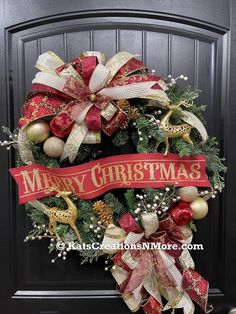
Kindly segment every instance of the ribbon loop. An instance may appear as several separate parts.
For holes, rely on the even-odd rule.
[[[41,71],[42,71],[54,74],[55,76],[55,69],[63,65],[64,63],[54,52],[50,51],[44,53],[39,56],[36,64],[35,67]]]
[[[102,64],[98,64],[94,70],[90,79],[89,84],[89,88],[92,93],[94,93],[102,89],[106,84],[109,77],[110,70],[103,65]]]
[[[110,82],[116,74],[120,68],[126,64],[127,62],[135,57],[135,55],[133,55],[127,52],[119,52],[107,61],[106,66],[110,71],[110,74],[108,82]]]
[[[102,89],[98,94],[117,100],[120,99],[127,99],[143,97],[147,96],[156,95],[157,91],[150,88],[157,82],[151,81],[147,81],[149,82],[143,82],[122,86],[110,87]]]
[[[68,141],[64,147],[64,151],[61,159],[69,157],[70,162],[73,162],[80,145],[83,143],[88,132],[94,132],[94,136],[101,130],[110,136],[117,131],[119,127],[126,125],[129,119],[128,115],[119,108],[114,101],[120,99],[143,98],[160,99],[160,101],[169,103],[169,99],[163,89],[158,85],[159,77],[146,74],[135,75],[131,78],[130,74],[146,67],[141,61],[134,59],[135,55],[125,52],[119,52],[104,64],[105,59],[103,54],[95,51],[89,52],[83,52],[81,57],[65,64],[55,53],[49,51],[39,56],[36,66],[41,72],[37,73],[33,81],[33,90],[40,94],[45,93],[50,94],[50,101],[53,107],[54,97],[61,96],[61,105],[54,112],[56,116],[52,120],[50,125],[55,136],[63,137],[69,134]],[[21,123],[27,123],[27,119],[21,119]],[[32,120],[40,117],[40,116],[32,116]],[[30,100],[31,94],[29,98],[29,104],[31,104]],[[32,121],[29,116],[28,121]],[[26,109],[30,106],[25,105]]]
[[[190,268],[194,264],[188,251],[182,251],[178,242],[173,241],[168,237],[172,234],[178,236],[182,239],[187,236],[180,230],[176,231],[176,226],[170,216],[160,221],[161,232],[156,230],[157,226],[149,228],[147,222],[151,216],[149,218],[142,216],[142,223],[144,228],[144,232],[140,232],[140,228],[130,214],[126,213],[121,218],[119,222],[122,228],[128,233],[124,242],[126,244],[140,244],[152,242],[163,244],[176,244],[178,247],[176,251],[169,249],[164,250],[160,248],[152,250],[148,249],[142,250],[135,249],[123,251],[119,251],[113,259],[115,266],[112,272],[115,279],[119,285],[122,296],[131,311],[137,311],[141,306],[146,314],[158,314],[168,309],[183,308],[184,314],[194,314],[194,305],[191,299],[199,304],[205,313],[209,313],[213,308],[207,305],[208,286],[208,282],[204,279],[196,272]],[[161,294],[168,301],[163,308],[162,301]],[[143,238],[144,234],[151,235],[149,241]],[[145,215],[150,215],[153,213],[148,213]]]

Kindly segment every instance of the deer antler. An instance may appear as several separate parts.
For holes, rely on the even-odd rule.
[[[169,104],[168,103],[167,108],[170,110],[174,111],[181,107],[182,106],[186,108],[190,108],[193,104],[193,101],[189,101],[184,100],[180,101],[177,103]]]
[[[59,193],[60,191],[60,189],[58,187],[54,186],[50,187],[47,189],[47,192],[55,192]]]
[[[51,187],[50,187],[46,190],[49,192],[56,192],[58,193],[54,196],[58,197],[63,196],[67,196],[73,193],[70,191],[61,191],[58,187],[54,186]]]
[[[178,107],[185,106],[183,107],[188,108],[192,107],[193,103],[193,101],[187,100],[183,100],[185,101],[179,101],[181,102],[177,105]]]

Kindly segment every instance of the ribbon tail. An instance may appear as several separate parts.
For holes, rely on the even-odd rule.
[[[195,268],[195,264],[193,258],[192,258],[190,253],[188,249],[183,249],[183,250],[180,256],[179,255],[179,260],[180,262],[182,267],[185,268],[189,268],[193,269]]]
[[[149,94],[142,96],[138,97],[140,98],[149,99],[149,106],[155,107],[159,107],[165,109],[166,109],[166,107],[170,102],[170,101],[167,95],[163,90],[160,90],[152,89],[157,92],[155,94],[152,92]]]
[[[153,250],[152,253],[154,258],[153,259],[153,266],[158,280],[163,287],[168,288],[176,287],[177,283],[176,284],[176,279],[170,271],[169,267],[170,268],[174,262],[170,256],[168,258],[167,254],[163,255],[161,254],[162,250]]]
[[[19,131],[17,143],[18,143],[18,149],[20,156],[21,160],[26,164],[31,164],[35,163],[34,157],[32,151],[29,147],[29,142],[27,139],[26,132],[26,128],[24,127],[22,127]]]
[[[161,296],[159,291],[158,286],[157,278],[154,271],[152,269],[150,272],[149,270],[144,280],[143,285],[143,286],[150,295],[154,297],[159,304],[162,305],[162,301]]]
[[[195,307],[192,301],[188,295],[182,291],[179,291],[175,289],[169,289],[167,290],[166,291],[166,298],[168,301],[164,308],[163,307],[163,311],[168,311],[166,310],[172,309],[172,312],[175,313],[174,310],[177,309],[183,308],[183,313],[186,314],[194,314],[195,308]]]
[[[162,312],[162,308],[160,303],[152,296],[150,296],[146,301],[142,303],[142,308],[145,314],[161,314]]]
[[[141,306],[142,298],[141,294],[139,294],[137,298],[132,294],[123,294],[122,297],[124,301],[128,307],[131,311],[131,312],[135,312],[139,310],[140,306]]]
[[[75,122],[70,134],[65,144],[64,148],[60,161],[62,161],[68,157],[71,164],[74,161],[78,152],[79,148],[83,141],[88,131],[87,127],[86,127],[85,123],[77,124],[79,123]]]
[[[115,269],[111,269],[111,272],[114,278],[119,286],[126,280],[128,276],[128,272],[121,267],[120,267],[116,265]]]
[[[29,204],[33,207],[40,211],[45,212],[46,205],[41,202],[37,200],[31,200],[33,201],[29,201],[28,204]]]
[[[180,116],[182,120],[189,124],[198,130],[202,138],[202,141],[205,142],[207,141],[208,137],[208,135],[205,127],[202,122],[201,122],[197,116],[192,113],[188,111],[183,110],[182,112],[181,110],[181,116]]]
[[[142,253],[137,262],[135,261],[137,263],[136,267],[132,270],[132,274],[131,275],[128,283],[126,287],[124,292],[127,293],[133,293],[133,291],[141,285],[143,284],[144,279],[146,275],[149,262],[149,254],[145,252],[146,253]]]
[[[165,251],[161,250],[160,251],[160,255],[161,255],[168,270],[171,275],[174,279],[176,283],[176,288],[179,290],[181,290],[182,275],[178,269],[175,265],[174,259],[171,258]]]
[[[209,283],[199,274],[195,271],[191,269],[185,269],[183,275],[182,286],[184,290],[189,296],[189,297],[197,303],[205,313],[210,313],[213,309],[212,305],[208,305],[208,297]]]
[[[184,294],[181,299],[179,303],[176,306],[176,308],[183,308],[183,310],[184,314],[194,314],[195,308],[194,304],[193,303],[189,296],[185,293]]]

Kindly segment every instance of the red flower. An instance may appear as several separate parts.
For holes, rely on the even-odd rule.
[[[179,202],[171,208],[169,212],[176,224],[180,226],[185,225],[191,221],[193,215],[192,210],[188,203],[183,201],[181,201]]]

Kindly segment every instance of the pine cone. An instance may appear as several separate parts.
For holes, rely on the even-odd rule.
[[[113,222],[113,210],[104,202],[100,200],[100,201],[95,202],[93,205],[93,207],[96,213],[99,217],[100,221],[101,221],[103,226],[108,227],[108,225],[112,224]]]
[[[128,115],[129,120],[135,120],[140,116],[139,109],[135,107],[130,105],[128,101],[124,99],[120,100],[117,101],[117,106],[122,110]],[[125,125],[124,128],[126,127]]]
[[[129,105],[129,104],[128,100],[124,99],[121,99],[117,101],[117,105],[121,110],[125,111],[125,110]]]
[[[136,120],[140,115],[138,108],[134,107],[135,106],[130,106],[128,114],[129,119],[132,120]]]

